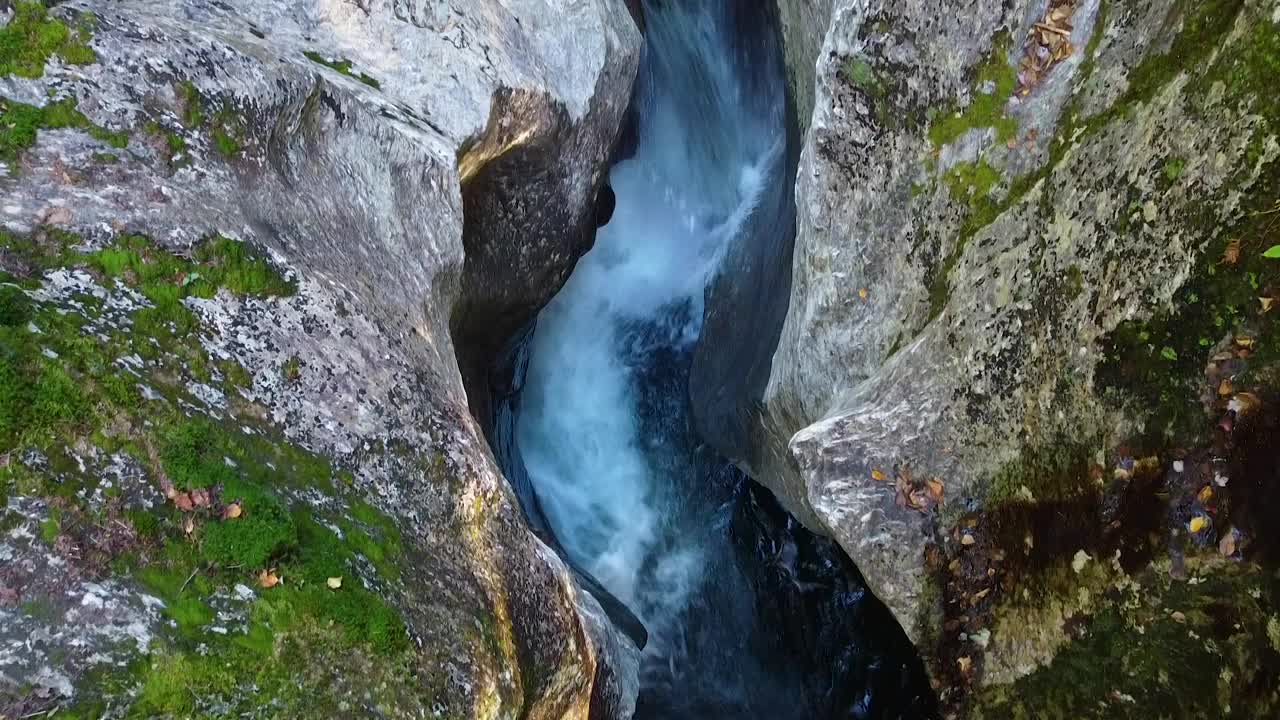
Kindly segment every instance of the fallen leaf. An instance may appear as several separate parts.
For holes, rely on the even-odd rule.
[[[961,539],[961,544],[965,546],[969,546],[975,544],[976,542],[975,538],[969,533],[965,533]]]
[[[222,517],[225,520],[235,519],[241,517],[243,510],[239,502],[228,504],[223,510]]]
[[[1171,614],[1171,618],[1175,621],[1179,623],[1186,623],[1186,618],[1185,614],[1179,611],[1175,611]]]
[[[935,477],[927,480],[928,489],[935,502],[942,502],[944,493],[944,485],[941,479]]]
[[[1093,559],[1086,551],[1080,548],[1075,554],[1071,563],[1071,566],[1074,572],[1078,574],[1082,572],[1087,563]]]
[[[1234,387],[1229,379],[1223,379],[1219,385],[1218,390],[1218,395],[1224,397],[1228,396],[1234,393]]]
[[[340,588],[342,585],[342,577],[329,577],[326,581],[326,585],[330,588],[335,590]]]
[[[210,506],[211,502],[211,496],[207,489],[198,488],[192,490],[190,494],[192,503],[196,508],[205,508]]]
[[[179,492],[172,498],[176,506],[181,510],[188,513],[194,509],[194,505],[192,501],[191,495],[185,492]]]
[[[884,481],[886,478],[885,474],[879,469],[872,469],[871,474],[873,480],[878,481]]]
[[[167,499],[173,500],[177,493],[176,489],[170,480],[166,477],[161,476],[160,481],[161,488],[164,495]]]
[[[280,580],[273,570],[264,570],[259,573],[258,579],[261,587],[269,589],[277,585],[280,581]]]
[[[860,299],[865,301],[868,296],[868,290],[864,288],[858,290],[858,294]]]
[[[1206,504],[1213,498],[1214,492],[1210,485],[1205,485],[1197,495],[1197,500],[1202,504]]]
[[[1237,540],[1236,533],[1234,530],[1224,534],[1219,543],[1219,551],[1222,556],[1229,557],[1235,554],[1237,547]]]
[[[969,657],[965,656],[957,659],[957,663],[961,673],[968,674],[971,666],[971,660]]]
[[[1236,338],[1235,339],[1235,344],[1239,347],[1245,349],[1252,349],[1256,342],[1254,338],[1246,336],[1241,336]]]
[[[1240,262],[1240,242],[1238,237],[1236,240],[1226,243],[1226,250],[1222,251],[1222,264],[1229,265],[1233,265]]]
[[[1260,302],[1261,308],[1260,312],[1264,314],[1269,312],[1272,308],[1274,303],[1274,299],[1270,297],[1259,297],[1258,300]]]
[[[190,515],[186,515],[184,520],[183,529],[185,534],[189,535],[193,533],[195,528],[194,518]]]
[[[1189,525],[1189,529],[1192,534],[1197,533],[1209,525],[1209,521],[1203,516],[1197,515],[1190,520]]]

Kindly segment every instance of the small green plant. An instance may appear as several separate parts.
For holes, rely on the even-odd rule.
[[[14,285],[2,285],[0,289],[0,326],[16,327],[26,324],[31,316],[31,306],[29,298],[24,291]]]
[[[1276,245],[1271,247],[1263,253],[1263,257],[1270,259],[1280,259],[1280,245]]]
[[[77,29],[70,28],[62,21],[49,18],[43,3],[32,0],[19,0],[14,7],[15,14],[7,26],[0,28],[0,77],[14,75],[27,78],[38,78],[43,75],[45,65],[49,58],[56,55],[69,64],[86,65],[97,61],[96,55],[87,44],[91,38],[91,32],[86,23]]]
[[[128,134],[121,132],[114,132],[93,124],[77,109],[74,97],[51,102],[42,108],[0,98],[0,160],[13,161],[24,150],[36,144],[39,129],[64,129],[68,128],[84,130],[92,137],[117,148],[125,148],[128,144]]]
[[[354,78],[375,89],[380,89],[380,83],[374,78],[362,72],[357,73],[352,71],[353,64],[351,60],[345,58],[338,60],[329,59],[313,51],[305,51],[304,55],[311,61],[329,68],[343,75]]]
[[[189,80],[184,80],[177,84],[177,94],[182,104],[181,117],[183,125],[188,128],[194,128],[200,126],[203,122],[204,118],[201,95],[195,85]]]
[[[282,377],[289,383],[294,383],[301,377],[301,363],[299,357],[293,356],[288,359],[284,364],[282,368]]]

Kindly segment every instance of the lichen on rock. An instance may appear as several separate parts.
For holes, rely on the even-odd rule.
[[[803,33],[825,33],[812,87],[793,85],[793,94],[814,97],[797,181],[798,227],[789,312],[754,425],[759,446],[737,458],[809,526],[838,540],[923,653],[945,705],[984,717],[1121,716],[1182,701],[1169,717],[1197,717],[1212,710],[1183,693],[1212,691],[1217,707],[1266,714],[1276,703],[1273,674],[1254,675],[1250,664],[1275,665],[1265,645],[1216,654],[1239,640],[1236,629],[1211,623],[1195,630],[1209,656],[1159,622],[1159,637],[1143,642],[1134,629],[1156,621],[1112,592],[1117,584],[1191,607],[1213,606],[1260,633],[1277,600],[1267,582],[1276,558],[1260,522],[1278,485],[1269,450],[1252,438],[1271,421],[1276,383],[1274,314],[1268,302],[1280,288],[1280,265],[1262,256],[1279,238],[1272,214],[1280,194],[1280,119],[1273,90],[1280,54],[1274,3],[1252,0],[1212,2],[1079,0],[1055,29],[1069,34],[1071,51],[1029,83],[1014,76],[1048,3],[961,2],[940,11],[908,3],[836,3],[822,20],[785,30],[789,47],[804,47]],[[934,478],[945,490],[942,504],[919,509],[901,498],[903,478]],[[1105,674],[1170,677],[1143,694],[1122,681],[1104,689]],[[1078,551],[1095,559],[1084,572],[1121,566],[1090,583],[1069,566]],[[1214,677],[1178,682],[1182,661]],[[782,2],[784,16],[808,13],[814,4]],[[1106,651],[1108,662],[1086,663],[1084,653]]]
[[[66,2],[48,10],[24,1],[5,29],[0,76],[0,322],[0,711],[2,715],[173,716],[585,717],[593,705],[609,717],[626,715],[635,696],[635,648],[613,628],[560,562],[529,531],[468,410],[450,325],[463,293],[464,219],[459,155],[493,120],[539,133],[492,100],[505,88],[534,93],[561,113],[555,132],[577,136],[580,151],[534,157],[529,163],[573,181],[544,191],[566,215],[588,217],[635,67],[639,40],[621,2],[492,4],[492,13],[441,3],[447,22],[418,24],[402,3],[173,2]],[[563,249],[540,260],[553,278],[582,251],[580,233],[543,227],[546,244]],[[528,182],[516,177],[494,192],[524,193]],[[521,250],[491,238],[494,257]],[[505,221],[533,228],[535,218],[516,213]],[[488,37],[520,41],[495,50]]]

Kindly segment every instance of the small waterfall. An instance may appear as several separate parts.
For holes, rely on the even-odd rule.
[[[625,630],[632,612],[648,631],[636,717],[675,720],[897,717],[915,701],[901,686],[922,681],[909,656],[883,650],[866,626],[891,619],[863,588],[855,570],[835,545],[803,531],[767,494],[697,439],[689,410],[689,371],[703,316],[703,297],[724,253],[770,203],[761,203],[762,192],[785,182],[785,89],[769,4],[730,0],[647,0],[646,47],[633,99],[637,138],[634,152],[611,168],[617,208],[560,293],[542,311],[530,336],[519,342],[496,414],[495,448],[538,533],[558,547],[590,588],[597,581],[614,618]]]

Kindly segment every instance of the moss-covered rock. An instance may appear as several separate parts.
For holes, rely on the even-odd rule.
[[[1264,256],[1279,240],[1280,119],[1273,90],[1280,22],[1272,2],[1084,1],[1036,7],[964,2],[942,13],[897,4],[866,15],[850,3],[835,3],[817,69],[814,108],[798,179],[799,228],[789,313],[758,416],[746,463],[808,523],[838,539],[925,655],[946,706],[981,717],[1266,716],[1275,709],[1274,656],[1253,641],[1275,611],[1276,551],[1265,521],[1280,483],[1265,435],[1274,427],[1279,374],[1274,304],[1280,289],[1280,263]],[[902,501],[892,477],[936,477],[946,502],[920,510]],[[1045,33],[1069,36],[1069,52],[1044,72],[1028,72]],[[1181,621],[1147,612],[1155,601],[1179,606]],[[1247,632],[1191,612],[1237,618]],[[1069,14],[1067,26],[1043,21],[1056,7]]]

